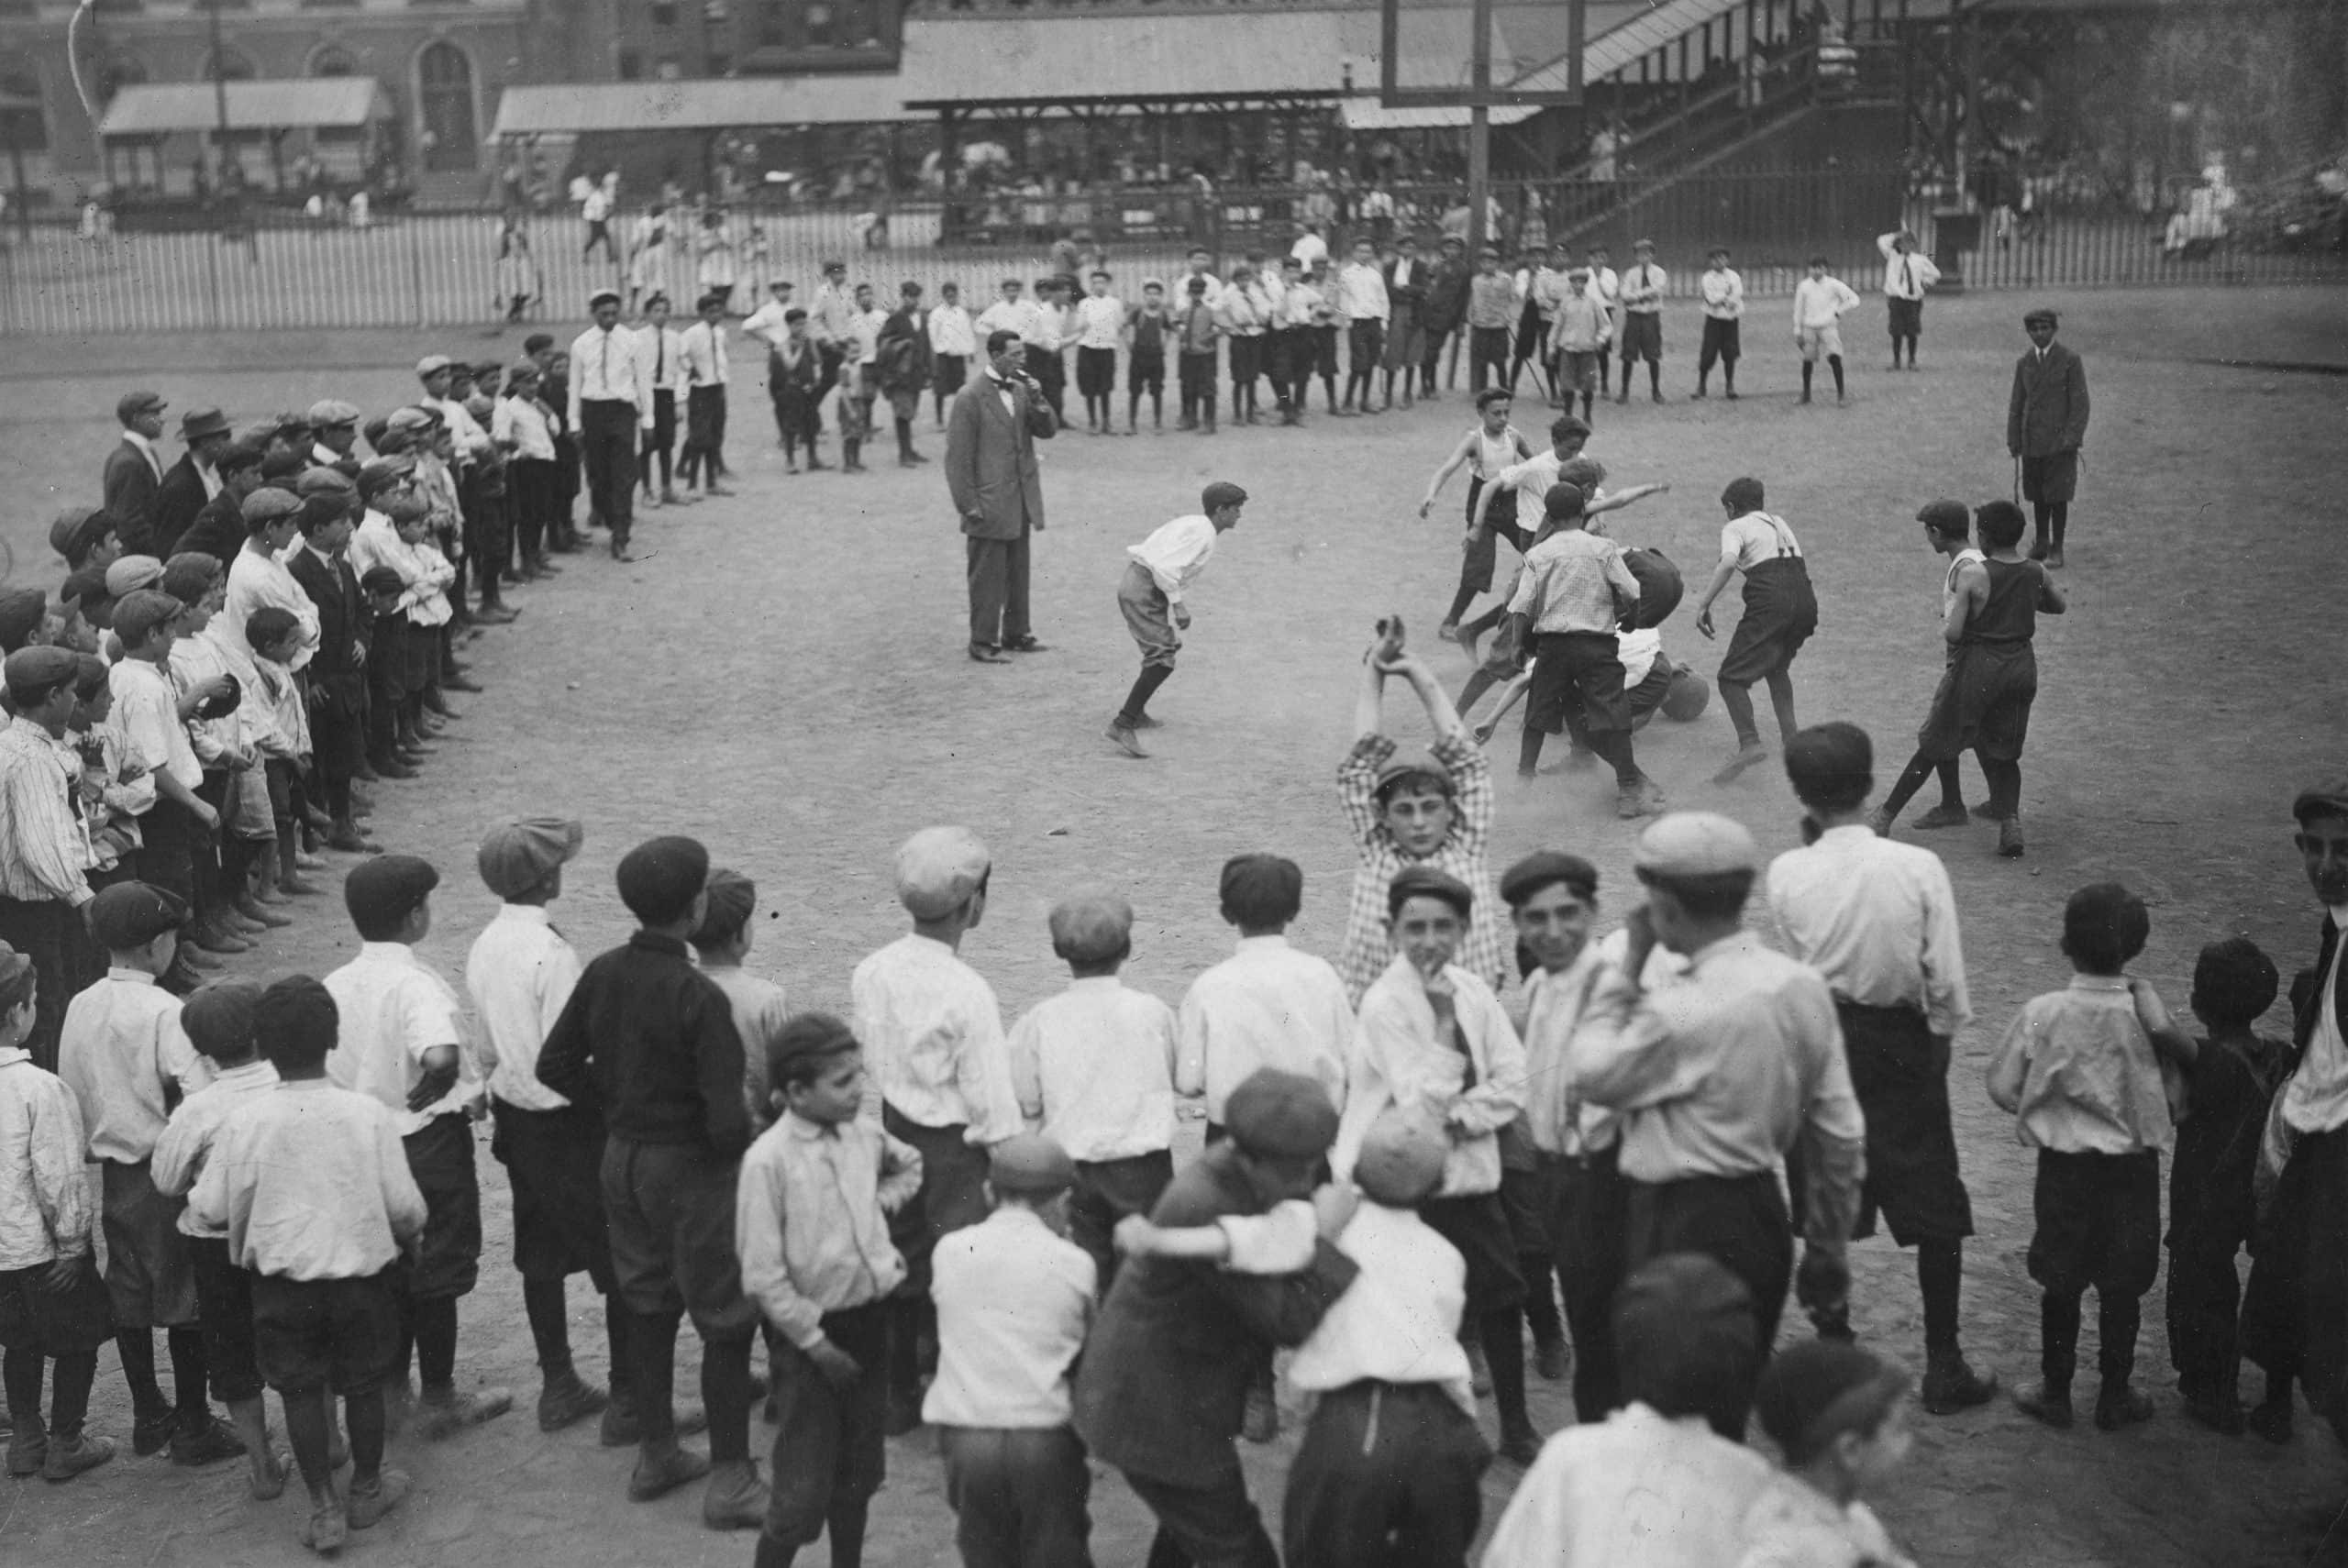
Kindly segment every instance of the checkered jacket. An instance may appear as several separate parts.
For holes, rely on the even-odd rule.
[[[1378,777],[1397,748],[1392,738],[1374,734],[1359,739],[1338,768],[1339,797],[1359,856],[1349,901],[1346,934],[1336,966],[1354,1006],[1388,965],[1392,952],[1386,931],[1388,887],[1396,873],[1414,859],[1405,854],[1380,821],[1374,797]],[[1487,859],[1495,803],[1489,760],[1461,727],[1435,740],[1431,748],[1434,758],[1448,771],[1455,787],[1455,816],[1448,836],[1425,862],[1464,881],[1475,893],[1474,910],[1456,962],[1498,991],[1503,988],[1509,948]]]

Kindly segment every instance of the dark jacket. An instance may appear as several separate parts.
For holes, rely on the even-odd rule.
[[[2323,976],[2331,966],[2342,935],[2327,914],[2321,925],[2316,966],[2296,977],[2289,994],[2294,1015],[2292,1041],[2296,1056],[2303,1055],[2321,1018],[2321,999],[2319,988]],[[2348,1025],[2348,964],[2343,964],[2334,980],[2335,1016]]]
[[[916,392],[929,384],[932,378],[932,353],[926,328],[925,312],[902,307],[889,315],[877,337],[880,384],[884,392]]]
[[[693,965],[682,942],[639,930],[624,944],[590,961],[545,1043],[538,1060],[538,1080],[573,1103],[600,1112],[611,1135],[640,1143],[699,1147],[722,1161],[737,1160],[748,1144],[751,1128],[744,1098],[744,1051],[727,997]]]
[[[1430,268],[1425,300],[1422,308],[1422,322],[1428,334],[1456,332],[1465,321],[1472,273],[1466,265],[1440,259]]]
[[[192,455],[185,452],[164,474],[157,494],[144,552],[164,560],[179,550],[178,541],[192,525],[209,498]]]
[[[363,709],[365,697],[364,670],[357,651],[369,645],[374,619],[365,607],[361,591],[347,558],[338,556],[325,561],[313,550],[305,547],[289,564],[289,570],[317,608],[320,624],[319,643],[305,671],[310,682],[312,709],[342,719],[357,719]]]
[[[2077,354],[2058,341],[2050,344],[2042,359],[2034,348],[2018,359],[2010,401],[2007,440],[2010,455],[2040,458],[2077,450],[2083,444],[2089,418],[2089,398],[2083,363]]]
[[[1358,1274],[1358,1265],[1324,1240],[1310,1268],[1290,1276],[1233,1274],[1215,1264],[1150,1257],[1129,1261],[1120,1269],[1079,1363],[1074,1392],[1074,1424],[1093,1458],[1126,1472],[1179,1485],[1205,1486],[1239,1468],[1234,1442],[1240,1430],[1248,1383],[1268,1348],[1301,1345]],[[1213,1146],[1174,1178],[1150,1217],[1161,1226],[1205,1226],[1220,1216],[1265,1213],[1239,1167],[1235,1147],[1227,1142]]]
[[[1048,406],[1028,381],[1012,381],[1014,401],[1024,405],[1024,418],[1015,419],[1005,410],[991,371],[984,369],[958,393],[949,416],[945,469],[949,493],[966,536],[1000,540],[1018,539],[1029,527],[1043,528],[1045,516],[1035,440],[1052,437],[1058,426]]]
[[[244,547],[249,537],[239,501],[225,484],[220,493],[205,503],[173,546],[174,553],[199,552],[211,555],[227,569]]]
[[[1415,312],[1423,308],[1433,276],[1433,265],[1423,258],[1415,258],[1412,263],[1410,282],[1398,284],[1395,280],[1400,258],[1386,262],[1381,270],[1390,305],[1398,309],[1406,305]]]
[[[104,507],[117,519],[117,534],[125,554],[147,553],[143,546],[150,529],[161,480],[143,454],[125,440],[119,441],[105,460],[102,480]]]

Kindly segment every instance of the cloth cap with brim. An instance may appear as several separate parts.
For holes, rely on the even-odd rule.
[[[105,509],[94,509],[86,513],[72,537],[62,552],[70,559],[94,550],[108,535],[119,535],[119,520]]]
[[[1708,876],[1758,868],[1758,847],[1749,832],[1741,824],[1716,812],[1687,812],[1667,814],[1648,826],[1638,837],[1634,849],[1634,867],[1639,871],[1664,878]]]
[[[232,426],[225,413],[216,407],[190,410],[183,418],[180,432],[182,442],[191,442],[207,437],[232,434]]]
[[[409,404],[393,411],[387,419],[387,431],[415,434],[436,427],[442,421],[437,412]]]
[[[1379,1115],[1364,1134],[1353,1174],[1354,1182],[1374,1201],[1394,1208],[1412,1208],[1433,1194],[1441,1183],[1449,1151],[1449,1140],[1443,1128],[1425,1115],[1392,1107]]]
[[[2059,326],[2059,315],[2053,308],[2038,307],[2025,314],[2022,319],[2025,327],[2043,326],[2053,327]]]
[[[267,442],[245,437],[232,442],[217,455],[215,465],[216,472],[224,476],[251,469],[265,469],[276,455],[270,450]]]
[[[1075,1183],[1076,1170],[1072,1158],[1058,1142],[1040,1133],[1022,1132],[993,1145],[989,1154],[989,1181],[997,1193],[1047,1198],[1067,1190]]]
[[[240,448],[249,449],[258,456],[270,448],[280,433],[280,425],[274,418],[260,421],[248,426],[221,455],[220,461],[225,461],[229,452],[238,452]]]
[[[950,916],[976,892],[991,866],[991,857],[983,842],[969,829],[955,824],[922,829],[900,845],[895,857],[894,882],[899,901],[916,920],[937,920]]]
[[[455,363],[449,355],[432,354],[420,358],[415,372],[422,379],[453,368]]]
[[[385,489],[410,476],[415,469],[414,459],[404,456],[376,458],[362,466],[357,483],[361,497],[371,500]]]
[[[722,305],[730,302],[730,294],[727,291],[713,290],[703,294],[696,302],[696,312],[705,311],[713,305]]]
[[[754,880],[731,868],[713,868],[704,882],[705,908],[701,924],[694,933],[695,942],[726,940],[740,932],[756,908],[757,891]]]
[[[344,889],[346,909],[361,929],[386,927],[409,914],[438,886],[438,872],[426,861],[415,856],[391,854],[362,862],[347,875]]]
[[[1615,1341],[1626,1371],[1680,1369],[1689,1384],[1701,1381],[1701,1373],[1747,1367],[1757,1354],[1758,1328],[1750,1290],[1720,1263],[1701,1253],[1678,1253],[1656,1257],[1632,1274],[1616,1294],[1611,1317]],[[1645,1391],[1626,1387],[1632,1397],[1643,1397]]]
[[[641,843],[622,857],[616,871],[617,889],[626,907],[645,924],[665,924],[684,916],[706,883],[711,865],[706,848],[695,839],[679,835],[666,835]]]
[[[116,414],[118,422],[127,425],[136,416],[150,410],[161,412],[169,406],[165,399],[159,393],[150,391],[140,391],[124,394],[116,403]]]
[[[105,573],[104,569],[86,567],[69,575],[60,591],[61,598],[70,603],[80,602],[85,613],[94,602],[111,600],[105,587]]]
[[[277,446],[271,447],[260,462],[260,474],[265,483],[291,480],[307,467],[308,459],[304,453],[290,447]]]
[[[1263,1068],[1251,1075],[1232,1091],[1225,1103],[1224,1123],[1238,1148],[1253,1155],[1278,1159],[1314,1159],[1325,1154],[1335,1140],[1339,1115],[1326,1090],[1313,1078],[1272,1068]]]
[[[804,1057],[831,1055],[860,1048],[850,1026],[834,1014],[810,1010],[790,1016],[768,1044],[768,1064],[779,1083],[782,1066]]]
[[[272,486],[265,486],[255,490],[243,500],[239,509],[247,524],[270,523],[301,514],[303,508],[302,497],[290,491]]]
[[[1822,1453],[1840,1434],[1872,1432],[1910,1386],[1908,1372],[1852,1343],[1812,1339],[1775,1354],[1755,1389],[1755,1411],[1763,1428],[1791,1463],[1801,1464]]]
[[[2295,820],[2304,825],[2311,817],[2324,816],[2348,817],[2348,774],[2327,778],[2300,790],[2294,800],[2292,810]]]
[[[45,646],[21,648],[7,655],[0,674],[12,699],[21,706],[77,680],[79,670],[78,656],[71,649]],[[31,591],[35,600],[32,624],[37,626],[45,612],[46,601],[35,591]],[[15,615],[16,610],[5,602],[0,602],[0,614]]]
[[[275,1055],[275,1048],[289,1048],[304,1055],[321,1055],[336,1046],[338,1034],[338,1010],[332,996],[322,982],[308,975],[293,975],[274,981],[265,989],[256,1007],[255,1030],[265,1054]]]
[[[180,1026],[199,1053],[208,1057],[240,1055],[254,1041],[257,1013],[265,989],[260,982],[246,978],[222,978],[203,985],[184,998],[179,1016]]]
[[[621,296],[614,290],[599,290],[590,294],[587,304],[588,309],[591,314],[602,305],[608,303],[616,306],[622,303]]]
[[[1423,897],[1437,899],[1451,908],[1464,922],[1472,916],[1474,892],[1466,882],[1430,864],[1420,862],[1402,867],[1390,881],[1387,900],[1390,915],[1398,915],[1405,902],[1413,898]]]
[[[531,891],[544,883],[549,874],[576,856],[583,842],[583,825],[576,821],[542,817],[517,820],[492,828],[481,843],[477,856],[478,870],[485,887],[504,900]]]
[[[388,566],[378,566],[368,569],[360,580],[362,591],[371,595],[389,593],[404,593],[406,586],[405,580],[395,568]]]
[[[297,494],[305,499],[327,495],[346,505],[357,498],[357,486],[350,477],[338,469],[321,466],[313,466],[305,469],[296,478],[294,488]]]
[[[161,581],[161,591],[187,603],[194,603],[205,596],[223,575],[222,564],[216,557],[201,552],[185,552],[171,558]]]
[[[0,646],[17,646],[43,624],[47,612],[47,596],[38,589],[0,590]],[[16,660],[25,653],[35,653],[42,650],[28,648],[8,657],[12,671]]]
[[[1513,907],[1551,884],[1564,883],[1586,902],[1595,898],[1600,876],[1592,863],[1580,856],[1559,851],[1541,850],[1526,856],[1509,867],[1500,880],[1499,889],[1502,900]]]
[[[505,381],[509,389],[523,381],[537,381],[543,379],[542,373],[535,361],[525,359],[516,362],[505,370]]]
[[[315,430],[323,431],[347,425],[356,427],[361,416],[360,412],[355,405],[338,400],[327,399],[313,403],[306,414],[307,424]]]
[[[109,688],[111,668],[103,658],[88,654],[79,654],[77,657],[77,666],[75,682],[77,695],[85,701],[94,699],[99,691]]]
[[[1447,798],[1456,797],[1456,787],[1447,768],[1431,756],[1391,761],[1379,771],[1373,790],[1373,798],[1382,806],[1391,788],[1406,780],[1421,780],[1432,786]]]
[[[126,649],[135,649],[146,642],[157,629],[169,624],[182,613],[185,606],[172,595],[150,589],[140,589],[120,596],[114,607],[111,628]]]
[[[1063,900],[1049,912],[1048,927],[1056,954],[1068,962],[1082,964],[1100,963],[1118,956],[1129,947],[1133,913],[1128,901],[1107,892],[1088,891]]]
[[[142,947],[165,933],[180,928],[189,913],[186,905],[170,891],[140,881],[114,883],[99,890],[87,904],[83,914],[93,940],[108,951],[128,951]]]
[[[107,592],[116,598],[121,598],[136,591],[150,588],[161,581],[165,565],[160,558],[146,555],[126,555],[118,558],[105,568],[105,581]]]
[[[69,556],[75,538],[92,517],[107,515],[102,510],[77,506],[65,509],[54,518],[48,532],[48,540],[52,550],[60,556]]]

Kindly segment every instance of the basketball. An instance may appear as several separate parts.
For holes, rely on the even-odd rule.
[[[1673,675],[1669,687],[1660,704],[1660,709],[1665,716],[1676,722],[1690,722],[1700,716],[1708,707],[1711,686],[1691,669],[1682,665]]]

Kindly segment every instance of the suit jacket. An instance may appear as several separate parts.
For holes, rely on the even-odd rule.
[[[2289,996],[2294,1013],[2293,1044],[2297,1053],[2303,1056],[2320,1020],[2321,1010],[2320,983],[2336,953],[2342,934],[2328,915],[2322,922],[2316,966],[2296,977]],[[2348,1023],[2348,965],[2344,965],[2334,981],[2334,1002],[2337,1017]]]
[[[118,442],[105,458],[103,470],[103,506],[117,519],[117,534],[125,554],[149,554],[145,547],[161,480],[144,455],[127,440]]]
[[[2034,349],[2021,355],[2017,363],[2010,401],[2007,439],[2010,454],[2029,458],[2046,457],[2077,450],[2082,446],[2089,419],[2089,398],[2083,363],[2077,355],[2058,341],[2049,345],[2043,359]]]
[[[371,637],[373,621],[363,603],[360,588],[346,557],[337,556],[330,565],[305,547],[297,552],[288,569],[317,608],[320,624],[319,643],[305,671],[311,683],[313,711],[349,720],[359,717],[365,701],[364,670],[356,650],[366,646]]]
[[[1446,333],[1457,330],[1465,320],[1472,272],[1463,265],[1438,260],[1429,268],[1426,295],[1422,310],[1422,320],[1428,333]]]
[[[184,453],[165,473],[161,483],[148,533],[149,553],[165,560],[179,548],[178,543],[210,498],[191,454]]]
[[[1130,1260],[1120,1269],[1079,1362],[1074,1390],[1074,1424],[1093,1457],[1127,1472],[1178,1485],[1205,1486],[1237,1469],[1234,1442],[1241,1428],[1248,1383],[1266,1349],[1301,1344],[1359,1273],[1358,1265],[1324,1239],[1307,1270],[1289,1276],[1233,1274],[1213,1263],[1153,1258]],[[1211,1225],[1218,1216],[1264,1213],[1238,1166],[1235,1148],[1227,1142],[1213,1146],[1174,1177],[1150,1218],[1160,1226]]]
[[[917,391],[930,383],[932,373],[932,352],[926,327],[926,312],[900,308],[889,315],[877,337],[880,385],[884,392]]]
[[[1390,304],[1395,307],[1408,306],[1415,311],[1423,305],[1433,277],[1433,265],[1423,258],[1412,260],[1410,283],[1398,285],[1395,281],[1398,259],[1384,264],[1381,270]]]
[[[1043,528],[1045,516],[1035,440],[1050,438],[1058,428],[1050,409],[1028,381],[1011,382],[1014,402],[1024,404],[1024,416],[1017,419],[1005,410],[991,371],[982,371],[960,391],[949,416],[945,468],[947,482],[964,533],[975,537],[1006,540],[1020,538],[1029,527]]]
[[[199,552],[211,555],[226,568],[233,564],[234,558],[244,547],[248,536],[239,501],[225,485],[220,493],[205,503],[173,546],[174,553]]]

